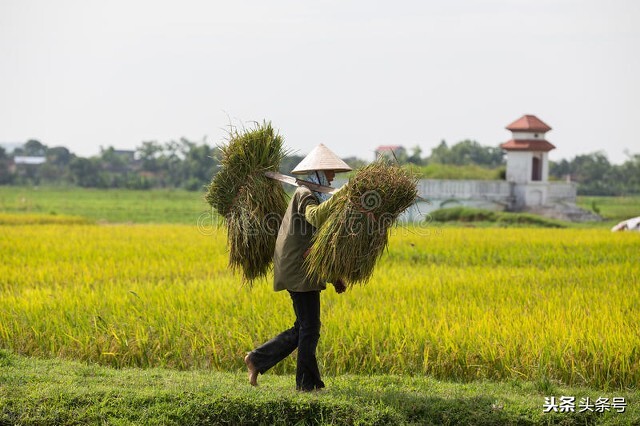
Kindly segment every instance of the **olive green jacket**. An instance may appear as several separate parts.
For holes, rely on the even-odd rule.
[[[274,291],[287,290],[297,292],[317,291],[326,289],[326,283],[318,277],[308,278],[303,264],[304,254],[312,245],[312,237],[315,232],[327,218],[332,207],[334,197],[321,204],[311,190],[301,185],[295,192],[288,206],[280,227],[276,242],[274,257]]]

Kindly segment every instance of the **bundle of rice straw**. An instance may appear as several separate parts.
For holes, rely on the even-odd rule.
[[[272,127],[271,123],[264,122],[261,126],[257,122],[253,128],[239,130],[235,127],[230,127],[228,144],[220,147],[222,155],[221,168],[213,178],[205,197],[208,203],[223,217],[227,227],[229,254],[229,265],[233,270],[241,269],[245,280],[250,283],[257,278],[264,277],[271,266],[278,229],[287,207],[287,200],[282,184],[265,176],[266,171],[278,171],[280,162],[286,154],[283,148],[283,139]]]
[[[370,279],[376,262],[382,254],[388,243],[389,228],[395,223],[399,215],[417,199],[417,178],[404,168],[379,160],[357,171],[343,189],[334,195],[337,199],[327,220],[316,232],[310,253],[305,260],[308,275],[321,277],[328,282],[334,282],[338,279],[343,279],[348,284],[365,283]]]

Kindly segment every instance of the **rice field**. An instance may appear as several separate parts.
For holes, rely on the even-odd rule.
[[[640,235],[595,229],[475,229],[430,227],[394,229],[387,254],[383,255],[369,283],[338,295],[330,288],[322,295],[322,334],[317,354],[323,374],[382,374],[425,375],[456,380],[555,380],[568,384],[603,388],[636,387],[640,380]],[[224,227],[200,228],[190,225],[107,225],[66,223],[21,225],[0,225],[0,347],[22,354],[83,360],[114,366],[160,366],[182,369],[203,368],[226,371],[243,369],[242,354],[293,324],[293,315],[288,294],[272,292],[270,278],[248,287],[227,268],[226,235]],[[296,370],[292,356],[273,370],[279,374]]]

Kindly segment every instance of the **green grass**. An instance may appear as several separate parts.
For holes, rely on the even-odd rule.
[[[422,376],[339,376],[326,378],[326,392],[304,393],[294,391],[294,376],[268,374],[259,377],[260,387],[253,388],[247,384],[245,371],[215,372],[201,370],[181,371],[162,369],[116,369],[78,362],[22,357],[0,350],[0,425],[83,424],[205,425],[212,424],[353,424],[374,425],[403,424],[544,425],[551,424],[574,425],[622,425],[640,422],[640,391],[620,391],[604,392],[587,388],[564,387],[548,381],[530,382],[517,381],[460,383],[441,381]],[[623,414],[614,410],[603,413],[543,413],[543,405],[547,396],[575,396],[577,405],[581,398],[624,397],[628,404]]]
[[[475,208],[465,207],[453,207],[436,210],[430,213],[429,218],[435,222],[477,223],[478,222],[486,224],[489,223],[505,227],[520,226],[532,227],[555,228],[567,228],[570,224],[555,220],[548,219],[541,216],[527,213],[519,213],[501,212]]]
[[[200,192],[191,192],[183,190],[160,189],[147,191],[90,189],[70,187],[24,187],[0,186],[0,213],[26,213],[50,216],[80,216],[92,221],[115,223],[172,223],[195,224],[207,216],[211,210],[204,200],[204,189]],[[610,227],[612,223],[640,215],[640,195],[631,197],[578,197],[578,206],[592,211],[593,203],[607,221],[600,224],[595,223],[588,227]],[[453,171],[444,173],[426,172],[422,173],[422,178],[446,178],[495,179],[489,174],[485,175],[477,174],[466,167],[460,170],[455,166],[448,166],[443,169]],[[431,167],[437,169],[439,165],[430,165],[422,169],[427,170]]]
[[[114,223],[173,223],[196,224],[201,216],[211,211],[203,197],[204,192],[191,192],[184,190],[153,190],[143,191],[115,189],[111,190],[67,187],[22,187],[0,186],[0,212],[9,213],[24,213],[55,216],[59,215],[82,216],[92,221]]]
[[[577,204],[584,209],[594,211],[594,206],[597,213],[601,215],[605,220],[610,221],[617,222],[628,219],[633,217],[640,216],[640,196],[615,197],[595,196],[579,196],[577,202]]]
[[[504,173],[504,167],[493,169],[475,165],[468,165],[462,166],[433,163],[425,166],[409,166],[411,170],[417,173],[420,178],[427,179],[453,179],[458,180],[462,179],[479,180],[502,180],[501,173]]]
[[[504,180],[502,175],[505,171],[504,166],[496,168],[491,168],[475,165],[468,165],[462,166],[449,164],[431,163],[431,164],[420,166],[413,164],[407,164],[402,166],[410,170],[422,179],[442,179],[461,180],[465,179],[474,180]],[[356,171],[352,171],[339,176],[349,179],[355,175]]]

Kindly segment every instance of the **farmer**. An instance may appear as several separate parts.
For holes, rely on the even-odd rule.
[[[325,282],[317,277],[308,277],[302,262],[309,252],[314,231],[327,219],[332,207],[332,201],[329,194],[313,191],[305,186],[299,186],[293,196],[282,221],[277,238],[274,256],[274,291],[288,290],[292,301],[296,320],[293,326],[247,354],[244,360],[248,368],[250,385],[256,386],[258,373],[263,374],[298,348],[296,376],[296,389],[306,391],[321,389],[325,386],[321,379],[316,357],[316,349],[320,335],[320,292],[326,288]],[[292,174],[307,175],[301,179],[325,186],[329,186],[337,172],[344,172],[352,170],[349,166],[321,143],[309,153],[293,170]],[[346,289],[345,283],[338,279],[333,285],[337,293],[343,293]]]

